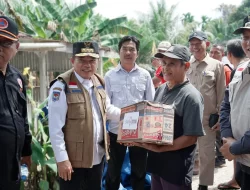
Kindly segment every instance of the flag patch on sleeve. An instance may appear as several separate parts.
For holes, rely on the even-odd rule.
[[[53,102],[55,102],[59,100],[60,96],[60,91],[53,91],[53,97],[52,98]]]

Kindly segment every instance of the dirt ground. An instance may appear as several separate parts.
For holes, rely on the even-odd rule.
[[[208,190],[217,190],[217,188],[218,184],[229,181],[231,178],[233,174],[233,162],[228,162],[227,160],[226,165],[227,166],[220,168],[215,168],[214,177],[214,184],[213,186],[209,186]],[[193,185],[192,183],[193,190],[197,190],[199,182],[199,178],[198,176],[194,176],[193,179]]]

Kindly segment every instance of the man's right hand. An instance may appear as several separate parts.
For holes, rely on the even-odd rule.
[[[69,180],[69,181],[71,180],[71,176],[73,172],[74,172],[71,164],[69,160],[67,160],[65,161],[59,162],[57,163],[59,176],[66,181]]]

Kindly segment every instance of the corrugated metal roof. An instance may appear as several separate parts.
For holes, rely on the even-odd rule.
[[[47,62],[47,66],[46,64],[47,71],[56,72],[64,72],[72,68],[70,61],[71,54],[62,52],[58,52],[50,51],[49,53],[48,51]],[[30,67],[30,70],[33,71],[39,71],[39,59],[35,52],[25,52],[19,51],[16,56],[11,60],[11,64],[21,71],[26,67]]]

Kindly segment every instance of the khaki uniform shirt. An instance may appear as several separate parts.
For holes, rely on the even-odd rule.
[[[242,153],[241,150],[241,146],[245,149],[250,146],[247,137],[250,130],[250,90],[249,85],[250,87],[250,78],[249,69],[248,69],[250,65],[249,61],[246,61],[238,66],[233,78],[229,85],[229,98],[231,109],[230,119],[233,136],[239,143],[235,142],[242,145],[238,148],[235,148],[240,154],[235,154],[237,155],[236,160],[237,158],[237,162],[239,162],[246,166],[250,167],[250,154],[246,153]],[[234,142],[232,146],[234,146]]]
[[[208,126],[208,122],[210,114],[217,113],[219,112],[222,101],[224,96],[225,88],[225,79],[224,68],[222,63],[212,58],[207,54],[207,55],[201,62],[197,61],[192,55],[190,62],[190,67],[188,71],[187,72],[187,77],[190,81],[198,90],[202,95],[204,99],[204,113],[203,124]]]

